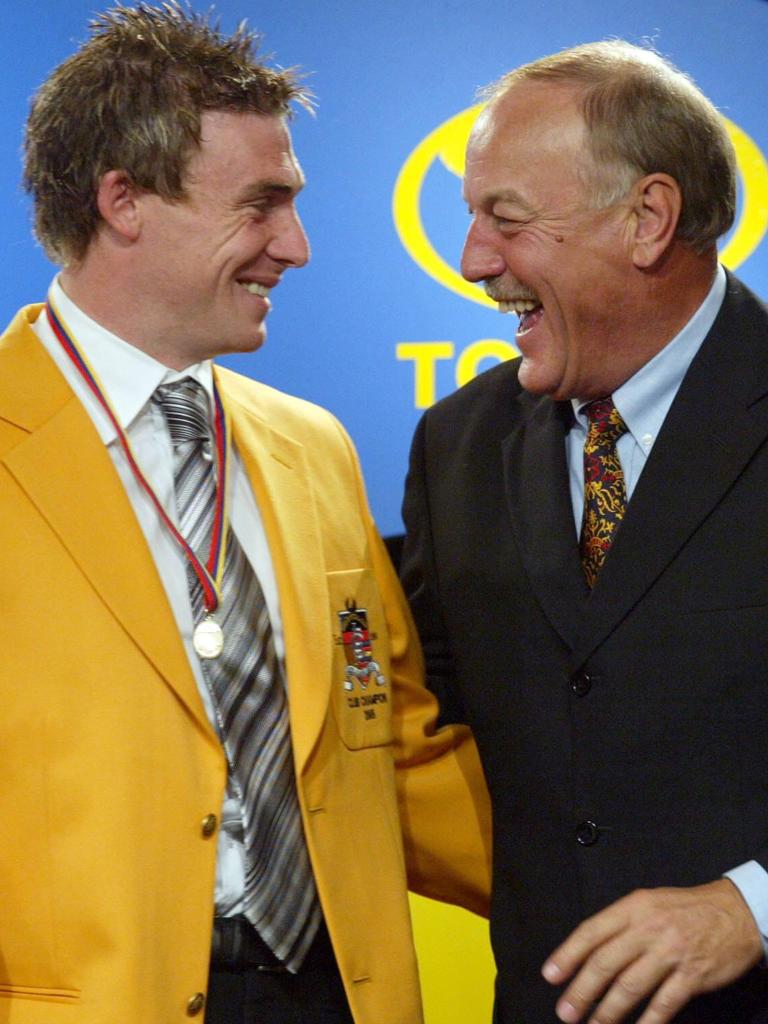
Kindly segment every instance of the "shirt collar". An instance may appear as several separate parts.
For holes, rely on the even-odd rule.
[[[181,371],[172,370],[135,346],[112,333],[85,314],[66,294],[57,276],[50,286],[49,295],[81,353],[92,369],[122,428],[127,430],[142,411],[158,386],[192,376],[204,387],[211,402],[213,385],[211,360],[207,360],[190,366]]]
[[[704,301],[679,333],[647,363],[613,393],[613,401],[634,440],[642,446],[647,438],[656,438],[688,368],[714,323],[725,295],[727,282],[724,269],[718,265],[713,283]],[[587,403],[574,399],[572,405],[577,421],[586,429],[587,421],[583,411]]]

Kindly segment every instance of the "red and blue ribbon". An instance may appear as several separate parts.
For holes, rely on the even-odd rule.
[[[206,610],[209,615],[215,612],[220,602],[222,580],[226,555],[226,543],[228,516],[228,479],[230,464],[231,430],[215,380],[213,382],[213,393],[215,410],[214,429],[217,464],[217,490],[210,548],[207,563],[202,563],[166,512],[140,467],[129,440],[122,427],[97,376],[78,347],[72,334],[49,298],[46,304],[47,317],[56,337],[82,379],[107,415],[115,430],[122,449],[137,481],[153,503],[161,520],[190,562],[202,588]]]

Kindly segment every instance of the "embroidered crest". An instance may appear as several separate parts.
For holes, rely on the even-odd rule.
[[[387,685],[378,663],[374,658],[372,641],[376,639],[378,635],[370,633],[366,609],[358,607],[354,598],[345,600],[345,610],[338,612],[341,630],[341,636],[337,638],[336,642],[343,645],[347,664],[345,669],[344,690],[353,691],[357,683],[362,690],[366,690],[372,679],[379,686]]]

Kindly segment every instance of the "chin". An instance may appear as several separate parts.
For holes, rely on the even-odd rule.
[[[551,380],[545,374],[538,372],[536,367],[528,364],[524,358],[517,376],[522,387],[528,392],[535,395],[554,395],[559,383]]]
[[[256,351],[262,347],[266,340],[266,332],[262,330],[242,337],[231,342],[227,349],[227,354],[248,353]]]

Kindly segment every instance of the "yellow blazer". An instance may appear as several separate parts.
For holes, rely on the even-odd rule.
[[[0,501],[3,543],[0,547],[0,822],[0,1024],[168,1024],[189,1019],[195,995],[206,991],[211,932],[216,843],[210,816],[220,813],[226,777],[225,758],[204,711],[157,569],[112,463],[89,418],[30,328],[41,308],[22,309],[0,341]],[[434,731],[435,703],[421,685],[422,668],[409,614],[368,510],[354,449],[333,416],[316,407],[219,368],[216,377],[263,517],[277,576],[285,635],[291,723],[300,806],[319,893],[356,1024],[418,1024],[422,1016],[406,892],[406,872],[415,889],[483,912],[489,885],[488,802],[474,746],[463,729]],[[386,701],[356,702],[344,685],[346,661],[338,616],[349,599],[368,610],[374,654],[386,678]]]

